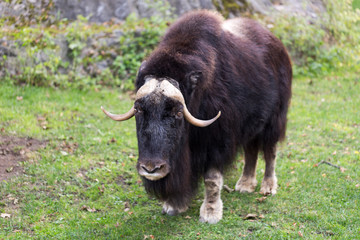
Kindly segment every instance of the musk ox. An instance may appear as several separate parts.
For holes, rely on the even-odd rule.
[[[123,121],[135,116],[139,155],[137,169],[142,178],[146,191],[164,202],[162,213],[174,215],[185,211],[196,192],[200,177],[204,178],[205,198],[200,210],[200,222],[216,223],[222,218],[223,206],[220,196],[223,183],[223,172],[234,159],[237,152],[242,149],[245,156],[245,163],[242,175],[236,184],[235,189],[240,192],[253,192],[257,184],[255,172],[259,150],[263,152],[266,165],[265,174],[259,191],[264,194],[275,194],[277,189],[277,180],[275,173],[276,144],[284,138],[285,134],[288,108],[291,95],[292,67],[290,59],[282,43],[269,31],[251,19],[239,18],[226,20],[218,13],[203,10],[188,13],[171,25],[158,46],[140,67],[136,81],[136,100],[130,111],[120,115],[110,113],[103,109],[105,114],[116,121]]]

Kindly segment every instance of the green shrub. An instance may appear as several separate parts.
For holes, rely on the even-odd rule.
[[[173,15],[169,5],[158,1],[151,3],[158,14],[148,19],[139,19],[132,14],[122,23],[93,24],[88,22],[88,18],[80,16],[76,21],[58,20],[47,15],[52,5],[52,0],[44,2],[45,9],[39,17],[31,18],[33,13],[24,18],[15,19],[7,17],[0,19],[0,38],[12,43],[10,48],[17,49],[18,55],[14,57],[3,55],[0,62],[0,80],[19,84],[24,84],[62,88],[92,89],[110,86],[126,90],[133,89],[135,76],[142,61],[156,46],[172,19]],[[358,0],[346,0],[342,1],[328,0],[326,4],[327,11],[318,16],[316,20],[285,13],[275,14],[270,17],[253,16],[268,26],[272,32],[281,39],[289,51],[294,63],[294,75],[317,75],[326,74],[342,67],[360,69],[360,9],[358,5]],[[109,46],[97,42],[96,38],[109,35],[116,31],[120,31],[118,45]],[[67,47],[66,57],[61,51],[60,42],[62,38]],[[99,63],[105,63],[104,67]],[[95,39],[94,43],[90,42]]]
[[[121,88],[127,90],[133,88],[136,73],[145,57],[155,48],[167,27],[167,21],[162,21],[155,17],[154,18],[137,20],[135,15],[130,15],[127,19],[124,25],[124,33],[120,39],[119,53],[113,63],[112,67],[116,76],[118,76],[124,80],[121,84]]]
[[[0,23],[0,37],[14,44],[13,48],[19,53],[14,61],[5,55],[0,63],[0,78],[2,73],[2,79],[17,84],[27,84],[37,86],[47,86],[65,88],[71,87],[80,89],[99,88],[105,86],[119,87],[124,90],[130,90],[134,88],[134,79],[141,62],[156,46],[172,18],[171,11],[169,5],[156,2],[151,5],[157,11],[157,15],[147,19],[140,19],[131,14],[123,23],[90,24],[87,17],[78,16],[78,20],[71,22],[61,20],[50,26],[40,25],[29,26],[26,21],[12,24],[20,27],[16,29],[8,27],[11,19],[3,19]],[[97,39],[100,35],[104,36],[111,35],[114,30],[123,32],[119,38],[119,45],[111,46],[104,44],[98,44]],[[66,56],[62,56],[60,47],[58,42],[62,39],[66,42],[67,50]],[[6,71],[9,63],[16,68],[15,72]],[[107,68],[99,68],[97,64],[103,61],[107,63]],[[96,43],[89,43],[91,39]],[[38,56],[44,56],[41,60]]]
[[[325,2],[327,11],[319,15],[317,19],[311,19],[301,16],[293,15],[293,13],[286,13],[276,14],[270,18],[256,17],[266,25],[271,26],[271,30],[276,36],[280,38],[289,51],[293,61],[295,63],[294,68],[295,75],[316,75],[327,74],[333,71],[337,68],[347,67],[354,68],[359,67],[360,61],[360,48],[358,43],[360,42],[360,10],[352,7],[352,1],[348,0],[341,1],[333,0],[329,0]]]

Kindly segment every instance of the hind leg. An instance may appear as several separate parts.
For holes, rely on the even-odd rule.
[[[276,159],[275,161],[276,155],[276,145],[272,146],[265,146],[264,149],[264,154],[265,162],[266,164],[264,177],[261,186],[260,193],[265,195],[270,194],[274,195],[277,191],[277,178],[275,174],[275,169]]]
[[[240,193],[247,192],[249,193],[254,192],[257,184],[256,177],[256,167],[258,156],[259,149],[257,141],[252,141],[252,142],[246,145],[244,149],[245,155],[245,164],[243,169],[243,173],[242,175],[236,184],[235,189],[237,191],[242,192]]]

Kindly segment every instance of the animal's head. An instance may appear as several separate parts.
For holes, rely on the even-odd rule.
[[[136,92],[136,99],[134,105],[127,113],[119,115],[113,114],[108,112],[102,108],[103,111],[107,116],[116,121],[123,121],[135,116],[136,123],[139,153],[137,168],[139,174],[149,180],[155,181],[165,177],[170,173],[172,166],[171,160],[177,154],[182,154],[177,150],[181,147],[185,130],[185,121],[198,127],[205,127],[211,124],[221,115],[220,111],[217,116],[209,120],[200,120],[194,117],[188,110],[183,96],[179,88],[178,82],[169,78],[158,78],[151,76],[146,76],[144,85]]]

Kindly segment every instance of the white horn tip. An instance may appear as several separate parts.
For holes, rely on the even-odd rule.
[[[220,110],[216,117],[216,119],[220,117],[221,116],[221,112]]]
[[[107,111],[103,108],[105,107],[101,106],[101,110],[106,114],[107,114]]]

